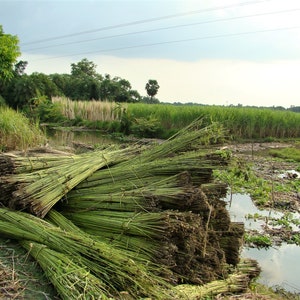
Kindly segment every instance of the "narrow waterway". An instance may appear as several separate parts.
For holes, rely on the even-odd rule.
[[[75,130],[53,129],[47,128],[47,135],[50,145],[55,148],[60,147],[77,147],[81,145],[93,147],[100,147],[106,146],[113,143],[117,143],[117,141],[113,139],[106,134],[100,131],[94,130]]]
[[[241,256],[251,258],[257,260],[262,270],[261,274],[258,281],[263,284],[272,287],[278,286],[292,292],[300,293],[300,269],[299,265],[300,257],[300,247],[292,244],[283,243],[281,246],[258,249],[245,247],[242,250]],[[250,196],[242,194],[233,194],[231,198],[230,194],[225,200],[227,202],[228,208],[232,221],[240,222],[244,222],[246,229],[253,229],[260,230],[265,221],[261,220],[253,221],[253,219],[248,219],[245,217],[249,214],[253,214],[257,213],[264,216],[280,217],[282,215],[280,212],[265,210],[259,210],[253,203]]]

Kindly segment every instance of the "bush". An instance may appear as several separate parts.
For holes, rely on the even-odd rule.
[[[22,114],[8,107],[0,106],[0,151],[19,150],[25,150],[29,147],[35,146],[45,142],[46,138],[45,136],[39,128],[37,123],[32,123]]]
[[[131,127],[131,131],[135,136],[149,138],[157,138],[161,137],[163,130],[158,120],[150,117],[149,119],[144,118],[140,118],[136,119],[135,120]]]

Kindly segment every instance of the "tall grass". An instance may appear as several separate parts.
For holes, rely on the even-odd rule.
[[[137,118],[147,118],[151,117],[160,121],[162,126],[168,130],[172,129],[177,130],[187,125],[200,116],[205,117],[207,122],[214,121],[220,122],[228,131],[231,136],[235,138],[255,138],[262,139],[271,137],[276,138],[296,138],[300,137],[300,114],[295,112],[274,110],[265,108],[230,107],[218,106],[179,106],[164,104],[155,105],[143,104],[136,104],[130,103],[128,106],[128,113]]]
[[[53,103],[61,103],[62,113],[67,119],[73,120],[77,118],[79,119],[93,121],[111,121],[120,120],[122,112],[121,106],[114,102],[102,101],[97,101],[93,100],[89,101],[73,101],[67,98],[61,97],[53,97],[52,100]]]
[[[134,123],[138,120],[149,120],[149,127],[153,122],[158,122],[161,126],[163,131],[171,134],[187,126],[199,117],[203,117],[208,122],[202,126],[210,124],[212,120],[221,123],[231,136],[236,139],[252,139],[281,138],[300,138],[300,113],[289,111],[285,111],[273,110],[269,108],[232,107],[218,106],[207,106],[185,105],[178,106],[169,104],[156,104],[128,103],[120,105],[114,102],[90,101],[72,101],[66,98],[59,97],[51,100],[60,103],[63,111],[61,112],[69,119],[74,119],[79,118],[83,120],[108,122],[121,120],[126,108],[126,119]]]
[[[33,147],[45,142],[46,138],[42,131],[39,128],[38,123],[31,123],[23,114],[16,111],[10,108],[4,106],[0,106],[0,151],[17,150],[25,150],[29,147]]]

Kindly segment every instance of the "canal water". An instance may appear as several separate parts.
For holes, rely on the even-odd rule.
[[[99,148],[106,146],[113,143],[117,143],[117,141],[113,139],[106,134],[101,131],[93,130],[75,130],[53,129],[47,128],[46,132],[47,134],[48,142],[51,147],[55,148],[72,147],[71,148],[80,146],[81,145]]]
[[[300,259],[300,246],[284,243],[280,246],[259,249],[244,247],[240,256],[254,259],[258,262],[262,270],[258,282],[271,287],[281,287],[288,291],[293,292],[300,293],[300,267],[299,263]],[[245,217],[249,214],[253,214],[257,213],[263,216],[270,216],[278,218],[283,214],[279,212],[266,210],[259,210],[253,203],[249,195],[241,194],[233,194],[231,198],[229,194],[225,200],[227,203],[228,208],[232,221],[237,222],[244,222],[246,229],[261,230],[261,226],[264,225],[264,221],[260,220],[255,221],[252,219],[248,219]]]

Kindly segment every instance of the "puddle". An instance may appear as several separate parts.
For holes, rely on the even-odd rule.
[[[241,253],[242,257],[248,257],[257,260],[262,270],[261,274],[258,280],[258,282],[271,287],[279,286],[291,292],[300,293],[300,269],[298,265],[300,258],[300,247],[292,244],[287,244],[283,243],[281,246],[274,248],[274,247],[266,249],[248,248],[244,248]],[[233,194],[230,201],[230,195],[225,199],[232,221],[237,222],[244,222],[246,229],[261,230],[261,226],[264,224],[264,220],[260,220],[254,221],[253,219],[247,220],[245,215],[258,213],[263,216],[280,218],[283,214],[280,212],[265,210],[259,210],[253,203],[250,196],[242,194]]]
[[[296,245],[287,244],[283,244],[277,248],[262,249],[252,248],[247,248],[243,249],[241,256],[251,258],[257,260],[262,270],[258,282],[271,287],[278,286],[283,288],[288,291],[300,293],[300,270],[298,266],[298,262],[300,258],[300,247]]]
[[[94,130],[90,130],[86,131],[82,130],[78,131],[47,129],[47,135],[49,140],[49,144],[53,147],[59,147],[63,146],[72,147],[77,144],[82,144],[90,146],[100,145],[98,146],[108,145],[117,142],[111,138],[107,135],[103,134],[103,132]]]

